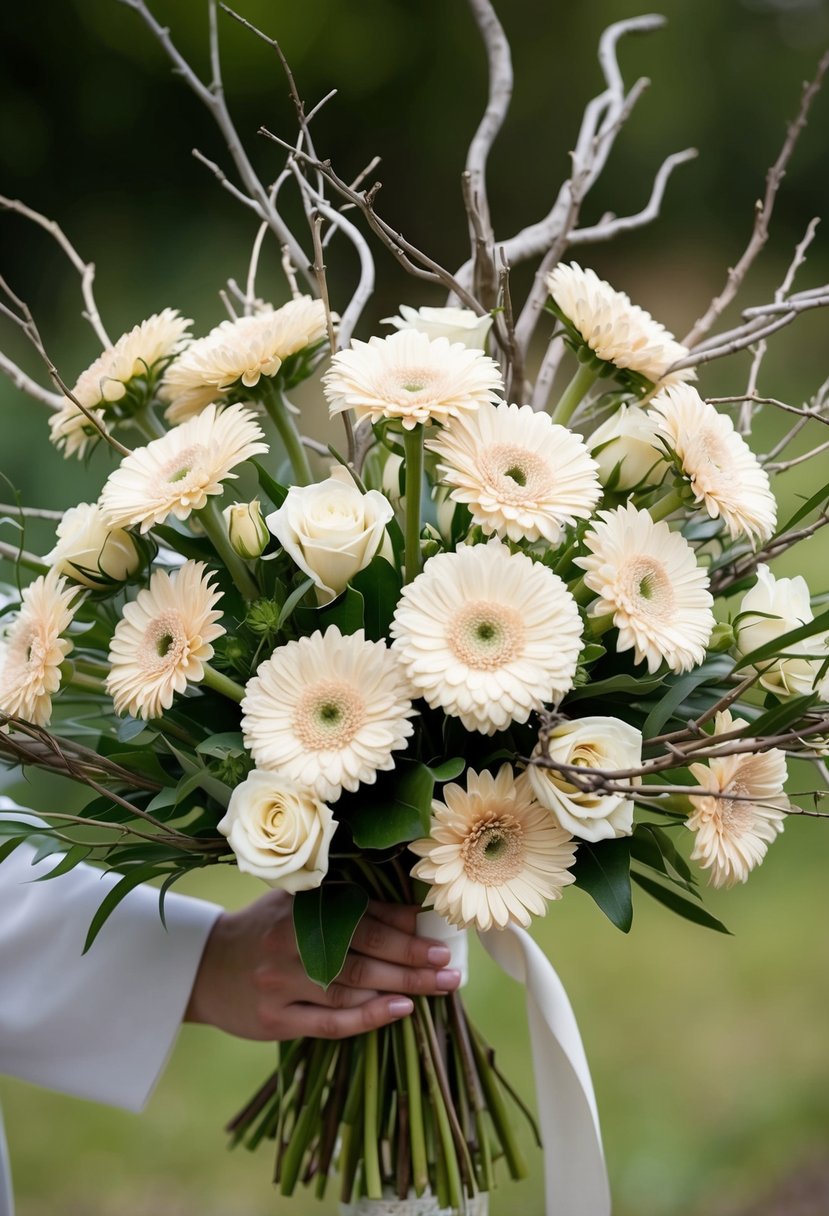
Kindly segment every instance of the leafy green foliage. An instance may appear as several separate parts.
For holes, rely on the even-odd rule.
[[[616,927],[627,933],[632,926],[633,912],[630,879],[630,842],[625,838],[605,841],[594,844],[582,841],[578,845],[575,865],[573,869],[576,885],[588,893]]]
[[[368,896],[362,888],[352,883],[328,882],[313,890],[300,892],[295,895],[293,906],[293,920],[299,952],[307,975],[326,990],[341,972],[354,933],[368,905]]]

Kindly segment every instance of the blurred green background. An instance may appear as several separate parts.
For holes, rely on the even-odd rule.
[[[802,1216],[829,1212],[829,1124],[827,824],[795,819],[746,888],[711,896],[711,908],[735,933],[729,939],[686,925],[639,896],[633,934],[619,935],[581,892],[570,892],[536,931],[568,987],[581,1024],[595,1080],[618,1216],[726,1216],[796,1210],[792,1205],[762,1207],[762,1198],[791,1173],[824,1180],[826,1190]],[[203,332],[224,316],[217,292],[229,275],[242,281],[256,223],[189,154],[193,146],[226,165],[220,138],[135,14],[115,0],[5,5],[0,14],[0,191],[58,218],[83,256],[96,262],[98,303],[112,337],[163,306],[179,306]],[[699,146],[702,156],[674,174],[657,224],[580,256],[681,336],[702,311],[744,246],[765,174],[829,35],[826,0],[722,0],[715,5],[666,0],[667,28],[621,44],[625,79],[653,79],[584,210],[584,222],[638,210],[647,199],[654,170],[671,150]],[[282,42],[308,104],[339,89],[314,126],[318,148],[348,179],[380,153],[378,210],[416,243],[453,267],[466,256],[458,173],[485,98],[484,58],[464,0],[322,0],[302,5],[276,0],[239,0],[240,11]],[[0,1088],[14,1161],[20,1215],[122,1216],[334,1211],[333,1204],[281,1200],[270,1193],[268,1154],[225,1153],[221,1127],[271,1064],[271,1050],[187,1027],[149,1110],[139,1119],[3,1080]],[[545,213],[564,174],[583,105],[602,87],[594,50],[603,26],[637,11],[625,0],[563,5],[531,0],[503,0],[499,7],[513,47],[517,85],[509,123],[491,158],[490,195],[500,237]],[[97,353],[93,332],[80,317],[78,281],[46,238],[17,217],[0,214],[0,272],[31,305],[54,359],[70,384]],[[110,466],[107,452],[96,452],[88,466],[64,462],[46,441],[45,411],[1,382],[0,468],[30,505],[61,507],[96,495]],[[767,300],[812,215],[826,213],[828,94],[819,97],[778,199],[768,250],[751,276],[741,304]],[[295,128],[286,86],[272,52],[222,16],[226,89],[239,127],[265,179],[279,171],[274,149],[255,138],[261,122],[291,139]],[[765,365],[760,391],[799,404],[826,377],[826,315],[812,314],[776,339]],[[480,958],[469,988],[469,1004],[526,1094],[533,1085],[518,991]],[[400,302],[441,303],[441,296],[412,282],[378,249],[378,289],[358,335],[364,337]],[[206,5],[158,0],[155,11],[187,56],[206,74]],[[540,1163],[535,1157],[530,1181],[498,1192],[494,1215],[542,1212]],[[207,875],[188,888],[236,906],[261,889],[237,876]],[[749,360],[742,356],[705,371],[702,388],[718,395],[743,388]],[[805,568],[815,592],[826,590],[826,547],[817,541],[779,569]],[[829,279],[829,245],[821,229],[797,285],[811,287]],[[346,300],[354,269],[349,252],[333,247],[329,258],[334,307]],[[258,289],[277,304],[287,298],[275,248],[268,248]],[[781,477],[777,493],[786,504],[825,476],[825,466]],[[0,345],[36,376],[40,368],[5,322]],[[312,433],[328,433],[315,385],[303,395]],[[39,779],[18,793],[33,804],[66,792]],[[37,550],[50,542],[47,529],[33,530],[26,543]],[[512,290],[520,301],[528,276],[519,270]],[[754,446],[768,448],[773,430],[760,430]]]

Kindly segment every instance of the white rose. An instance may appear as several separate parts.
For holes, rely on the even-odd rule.
[[[368,565],[378,552],[392,554],[385,528],[393,517],[392,506],[384,495],[375,490],[363,494],[343,469],[344,476],[337,475],[315,485],[291,487],[282,506],[266,518],[267,526],[299,568],[315,581],[320,602],[325,603],[339,595],[353,576]]]
[[[446,336],[450,342],[459,343],[470,349],[485,350],[487,337],[494,320],[489,314],[479,315],[468,309],[456,307],[424,307],[417,309],[407,305],[400,305],[401,316],[385,318],[382,323],[392,325],[397,329],[414,329],[433,339]]]
[[[240,870],[265,880],[269,885],[293,892],[315,888],[320,885],[328,869],[328,850],[337,825],[332,810],[309,792],[274,772],[255,770],[233,792],[225,815],[218,825],[218,830],[227,837]]]
[[[776,579],[767,566],[759,565],[757,569],[757,582],[744,596],[734,623],[736,653],[741,657],[814,619],[808,585],[802,576]],[[763,661],[759,683],[763,688],[781,698],[793,695],[805,695],[812,692],[823,660],[804,656],[826,655],[829,651],[829,634],[824,632],[788,645],[780,658]]]
[[[127,530],[110,527],[98,505],[82,503],[67,510],[57,528],[57,543],[44,560],[58,569],[61,574],[87,587],[96,588],[126,581],[140,566],[142,558],[134,537]]]
[[[262,554],[269,541],[269,532],[261,513],[261,508],[258,498],[248,503],[236,503],[229,506],[222,512],[231,545],[238,555],[247,560],[253,560]]]
[[[639,406],[624,404],[586,440],[589,450],[599,466],[599,477],[602,484],[607,485],[618,467],[617,474],[612,486],[613,490],[626,491],[638,486],[655,485],[661,480],[667,468],[657,436],[657,426]]]
[[[633,826],[633,799],[624,794],[583,791],[570,781],[565,773],[531,764],[527,771],[535,795],[539,802],[553,813],[561,827],[580,839],[591,842],[631,835]],[[586,769],[620,770],[641,767],[642,736],[639,730],[616,718],[596,716],[563,722],[552,731],[549,740],[549,755],[552,760]],[[642,778],[632,778],[630,784],[639,785]],[[532,755],[541,754],[538,746]]]

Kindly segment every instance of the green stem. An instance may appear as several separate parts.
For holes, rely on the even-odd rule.
[[[291,464],[297,484],[308,485],[314,481],[307,453],[287,404],[283,393],[272,380],[268,378],[262,398],[267,411],[275,426],[282,441]]]
[[[599,369],[592,363],[585,363],[580,365],[561,397],[552,414],[552,422],[562,425],[567,424],[586,393],[598,377]]]
[[[160,420],[152,411],[151,406],[148,405],[134,414],[130,420],[132,426],[150,442],[167,434],[167,429]]]
[[[683,504],[683,499],[681,490],[677,487],[667,493],[667,495],[650,506],[648,510],[653,520],[657,522],[666,518],[681,508]]]
[[[231,679],[208,664],[204,664],[203,683],[209,687],[237,703],[241,703],[245,695],[245,689],[235,681]]]
[[[518,1146],[500,1090],[499,1084],[488,1059],[486,1050],[473,1029],[471,1041],[480,1080],[494,1129],[503,1149],[511,1175],[515,1179],[527,1176],[527,1167],[526,1162]]]
[[[235,551],[230,543],[225,524],[214,496],[210,496],[204,507],[197,514],[205,532],[225,565],[234,583],[245,599],[249,600],[259,598],[260,590],[253,576],[244,561]]]
[[[405,581],[410,582],[419,574],[421,566],[421,556],[420,545],[424,426],[418,423],[413,429],[404,431],[405,473],[405,497],[406,507],[405,530]]]
[[[378,1031],[368,1032],[366,1039],[364,1082],[363,1134],[363,1157],[366,1192],[369,1199],[382,1199],[382,1185],[378,1149]]]
[[[71,686],[76,689],[108,696],[104,681],[93,675],[87,674],[74,669],[67,683]]]
[[[282,1196],[290,1196],[293,1192],[308,1145],[316,1135],[319,1119],[321,1101],[336,1043],[316,1040],[308,1065],[308,1074],[311,1079],[310,1091],[305,1097],[301,1112],[293,1129],[282,1163],[280,1187]]]
[[[402,1034],[405,1059],[406,1082],[409,1102],[409,1114],[412,1169],[412,1180],[416,1195],[421,1196],[428,1185],[429,1180],[423,1117],[419,1058],[414,1028],[411,1017],[407,1017],[399,1024]]]
[[[583,574],[569,589],[571,594],[578,604],[583,607],[587,605],[591,600],[595,598],[596,593],[587,587]]]
[[[589,628],[592,637],[595,639],[599,638],[614,626],[614,615],[610,613],[602,616],[596,616],[588,617]]]
[[[420,1043],[421,1056],[428,1083],[430,1100],[435,1119],[440,1148],[439,1159],[444,1162],[450,1206],[462,1210],[464,1206],[464,1197],[458,1158],[452,1129],[442,1093],[427,1028],[428,1009],[424,998],[417,998],[415,1025]]]

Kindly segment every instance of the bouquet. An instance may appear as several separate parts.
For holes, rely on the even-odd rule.
[[[488,0],[471,2],[491,56],[493,94],[463,175],[471,257],[454,275],[408,243],[375,209],[376,188],[351,185],[314,151],[309,116],[296,93],[299,135],[293,144],[266,133],[287,155],[272,187],[258,180],[236,137],[229,139],[244,198],[261,219],[245,284],[222,293],[229,315],[201,338],[168,306],[111,342],[95,305],[90,269],[52,224],[81,271],[86,310],[103,352],[69,387],[52,363],[27,305],[7,284],[5,309],[45,359],[55,391],[34,382],[6,358],[16,384],[50,409],[50,439],[71,459],[106,443],[115,459],[97,500],[61,512],[50,553],[26,550],[25,522],[38,511],[18,502],[3,508],[22,539],[0,550],[31,582],[6,596],[0,652],[0,758],[60,773],[89,791],[79,813],[44,812],[57,875],[87,859],[123,874],[89,927],[89,947],[119,900],[139,882],[159,880],[159,901],[185,872],[230,863],[292,894],[295,935],[308,977],[325,988],[335,983],[370,898],[431,909],[448,937],[470,927],[489,937],[525,928],[577,884],[623,932],[631,928],[633,887],[696,923],[723,932],[698,889],[746,881],[794,812],[787,767],[793,756],[822,767],[829,734],[829,612],[817,610],[804,577],[779,578],[768,564],[828,522],[826,486],[781,520],[770,479],[821,450],[779,459],[808,424],[826,422],[826,384],[802,409],[758,393],[767,338],[802,311],[829,302],[827,287],[793,290],[815,228],[808,230],[773,301],[747,310],[739,327],[707,337],[740,286],[771,210],[781,173],[770,181],[745,259],[684,342],[566,251],[653,219],[677,153],[659,169],[648,210],[580,228],[579,210],[633,104],[614,58],[619,37],[656,19],[617,23],[602,38],[606,90],[586,109],[570,176],[546,222],[497,243],[486,199],[486,158],[506,109],[509,49]],[[500,1161],[514,1178],[526,1170],[512,1130],[515,1110],[533,1120],[457,995],[416,1000],[411,1017],[341,1043],[309,1037],[282,1044],[276,1069],[230,1126],[235,1141],[276,1143],[276,1181],[286,1196],[301,1182],[323,1195],[336,1168],[343,1203],[433,1195],[439,1208],[462,1211],[493,1187]],[[445,307],[402,305],[382,334],[353,338],[373,282],[373,256],[361,226],[335,203],[347,204],[406,268],[452,293]],[[329,445],[308,439],[290,394],[321,370],[318,387],[345,438]],[[705,398],[695,382],[704,363],[748,350],[752,356],[745,394]],[[351,300],[332,301],[322,254],[335,237],[358,251],[361,275]],[[130,1],[227,133],[224,93],[200,82],[141,0]],[[797,416],[763,460],[751,449],[752,424],[760,408]],[[277,196],[289,179],[305,205],[312,259],[281,216]],[[285,280],[258,295],[258,254],[267,235],[280,240]],[[521,312],[511,300],[510,267],[532,257],[540,264]],[[37,829],[9,818],[0,824],[3,857]],[[536,331],[546,337],[537,375],[529,375]],[[19,202],[2,202],[45,227],[51,223]],[[820,78],[803,92],[803,121]]]

